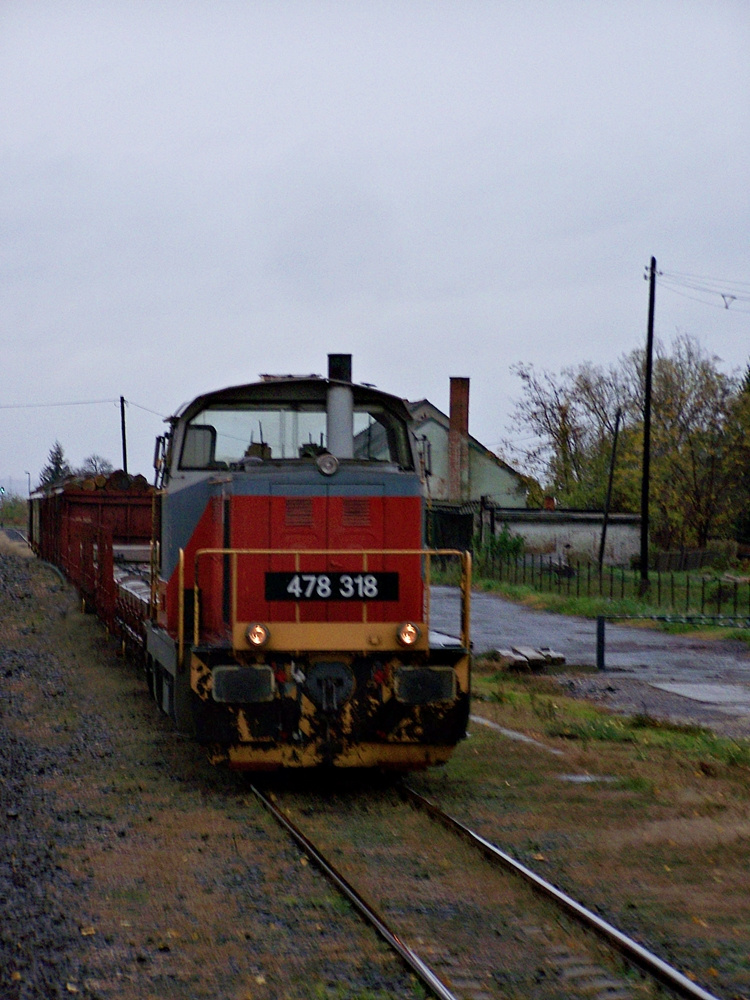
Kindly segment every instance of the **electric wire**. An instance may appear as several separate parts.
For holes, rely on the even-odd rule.
[[[90,400],[63,402],[31,403],[13,404],[0,404],[0,409],[48,408],[55,407],[76,406],[95,405],[115,403],[119,405],[119,399],[102,399],[98,400]]]
[[[0,409],[5,409],[50,408],[80,406],[111,404],[119,406],[121,401],[119,397],[111,399],[85,400],[60,402],[32,403],[0,404]],[[123,398],[123,402],[128,406],[131,406],[159,417],[162,419],[167,419],[166,415],[130,400]]]
[[[698,302],[708,307],[725,311],[729,310],[730,306],[725,303],[706,300],[695,295],[690,295],[685,292],[682,292],[668,284],[659,283],[661,287],[674,294],[692,301]],[[734,313],[746,314],[750,313],[750,309],[735,308],[733,306],[730,311]]]
[[[738,281],[699,276],[687,273],[658,270],[656,276],[660,286],[676,295],[716,308],[747,314],[750,309],[738,308],[736,303],[750,303],[750,282]],[[692,296],[689,292],[698,293]]]
[[[137,403],[130,400],[125,399],[125,403],[128,405],[144,411],[159,417],[167,421],[168,417],[162,413],[149,408]]]
[[[694,275],[689,273],[677,271],[663,271],[659,270],[658,274],[677,279],[687,279],[693,281],[698,281],[704,283],[708,282],[719,285],[722,287],[741,286],[748,288],[750,291],[750,281],[732,281],[722,278],[715,278],[711,277]]]

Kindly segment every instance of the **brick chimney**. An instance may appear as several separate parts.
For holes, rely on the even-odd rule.
[[[449,500],[456,502],[469,500],[469,460],[468,437],[469,403],[469,378],[450,377],[449,454]]]

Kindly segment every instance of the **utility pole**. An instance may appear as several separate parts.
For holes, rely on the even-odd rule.
[[[121,395],[120,400],[121,428],[122,446],[123,471],[127,474],[128,470],[127,463],[126,426],[125,417],[125,399]]]
[[[654,315],[655,303],[656,260],[652,255],[649,272],[649,296],[644,405],[642,480],[641,502],[640,589],[640,595],[644,596],[650,588],[648,565],[650,469],[651,405],[653,358]]]
[[[603,515],[603,522],[598,561],[600,572],[602,568],[605,548],[607,530],[613,485],[613,481],[616,457],[619,429],[621,417],[621,410],[619,406],[616,412],[615,423],[609,469],[608,484]]]

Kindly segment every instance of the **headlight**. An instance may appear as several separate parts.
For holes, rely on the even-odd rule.
[[[246,637],[251,646],[258,648],[262,647],[268,642],[270,635],[268,628],[264,625],[260,623],[251,623],[246,630]]]
[[[331,476],[337,471],[339,464],[338,459],[331,453],[325,452],[316,459],[316,463],[318,468],[321,473],[327,476]]]
[[[398,642],[403,646],[408,647],[413,646],[421,636],[421,632],[419,628],[416,624],[409,622],[404,622],[399,627],[397,633]]]

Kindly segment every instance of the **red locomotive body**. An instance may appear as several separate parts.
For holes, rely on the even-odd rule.
[[[149,506],[147,532],[143,520],[124,533],[131,544],[151,536],[151,587],[145,592],[122,580],[108,597],[101,554],[108,551],[107,532],[91,517],[81,536],[96,554],[97,578],[92,585],[84,572],[73,571],[75,543],[78,513],[53,524],[42,503],[35,512],[39,554],[58,564],[122,633],[142,646],[150,688],[158,704],[180,727],[210,747],[213,759],[248,769],[325,765],[412,768],[443,762],[464,734],[468,718],[470,671],[469,622],[470,559],[467,553],[450,553],[462,563],[462,613],[457,636],[438,635],[429,625],[430,566],[435,553],[425,549],[423,484],[404,401],[351,380],[351,361],[348,355],[331,355],[329,377],[272,378],[199,396],[170,419],[170,432],[157,441],[157,495],[140,499]],[[112,544],[126,545],[125,536],[112,530]],[[138,506],[132,496],[124,508]]]

